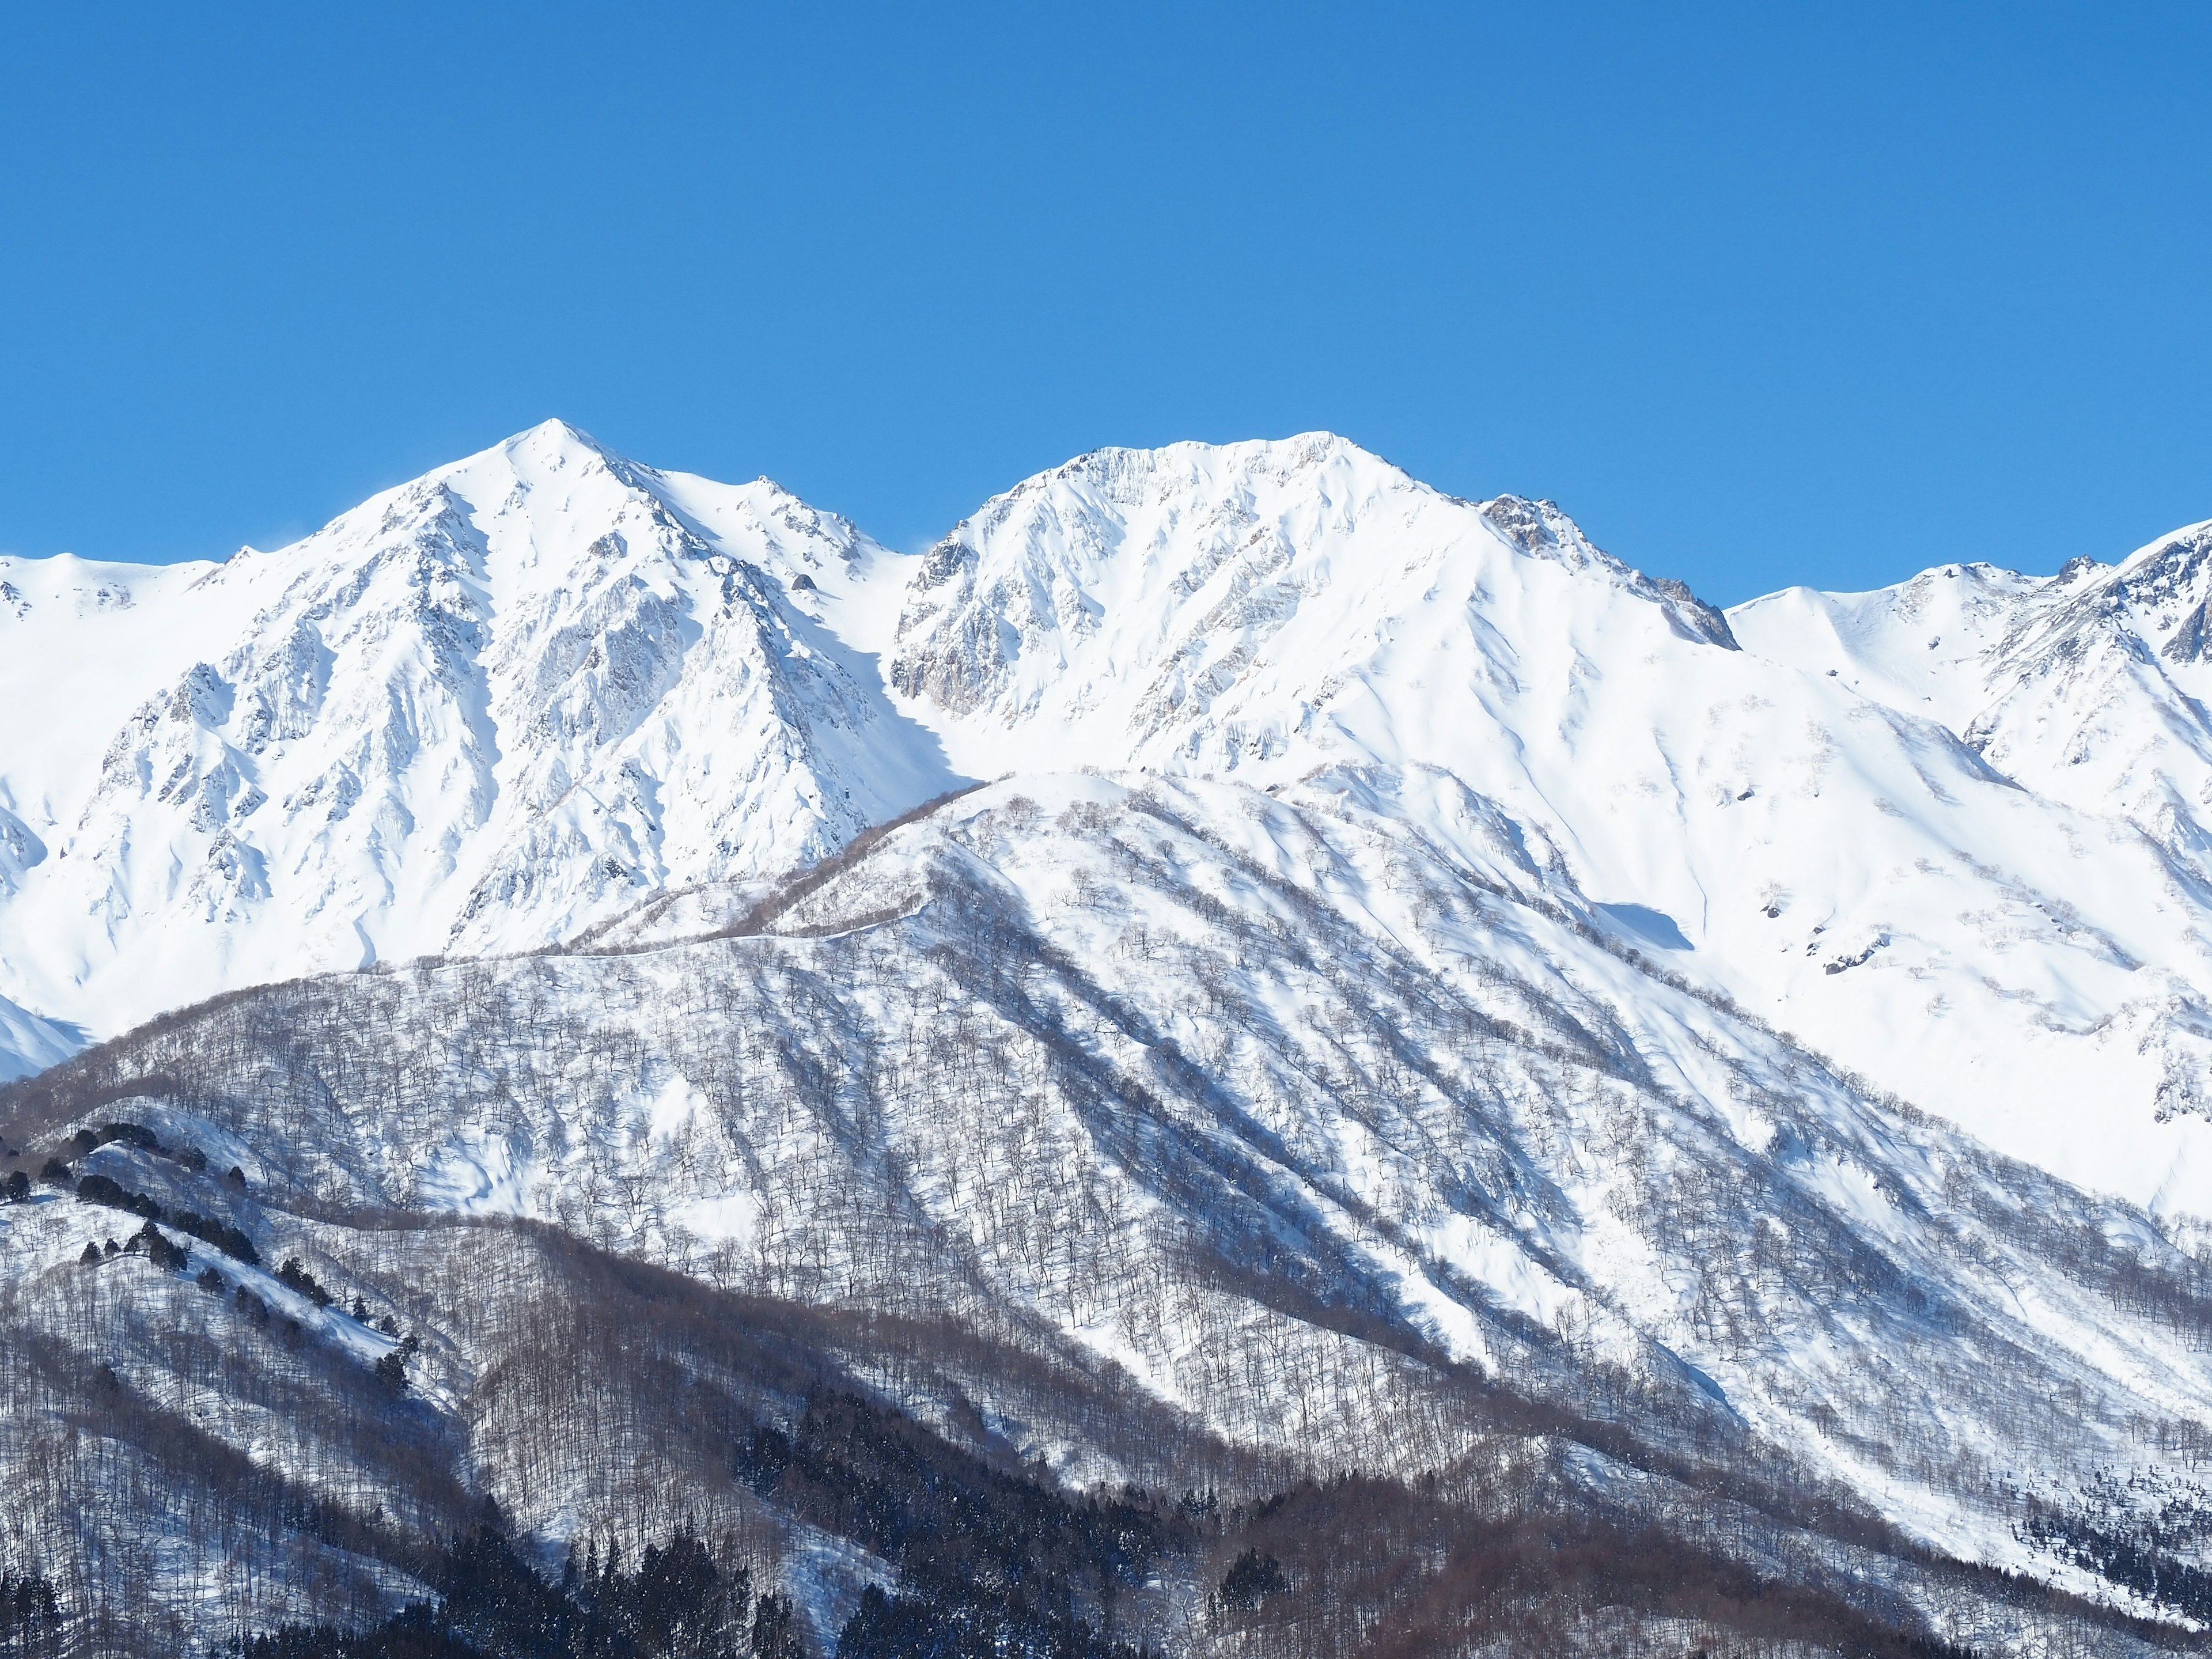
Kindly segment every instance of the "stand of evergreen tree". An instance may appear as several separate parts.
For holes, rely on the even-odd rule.
[[[499,1533],[489,1528],[448,1547],[428,1576],[439,1600],[412,1604],[378,1627],[361,1632],[295,1626],[234,1644],[232,1659],[801,1659],[788,1602],[774,1595],[753,1595],[750,1572],[741,1564],[721,1566],[703,1542],[686,1534],[645,1550],[635,1569],[625,1568],[617,1553],[589,1550],[554,1583],[539,1577]]]
[[[65,1634],[64,1613],[53,1585],[39,1573],[0,1573],[0,1659],[59,1659]]]

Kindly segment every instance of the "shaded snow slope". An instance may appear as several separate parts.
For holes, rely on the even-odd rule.
[[[4,998],[0,998],[0,1084],[35,1074],[76,1053],[83,1045],[80,1035],[72,1030],[33,1014]]]

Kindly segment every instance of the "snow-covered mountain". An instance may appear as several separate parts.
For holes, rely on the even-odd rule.
[[[2005,754],[1918,708],[1877,702],[1790,648],[1745,652],[1724,620],[1674,585],[1652,582],[1596,550],[1548,503],[1449,498],[1337,438],[1097,453],[998,497],[930,552],[909,585],[889,678],[916,716],[939,726],[956,765],[981,776],[1080,762],[1280,782],[1332,759],[1439,765],[1557,845],[1577,885],[1676,967],[1904,1097],[1952,1117],[2007,1152],[2169,1212],[2212,1215],[2212,967],[2195,869],[2103,796],[2044,794],[2001,769]],[[2140,708],[2148,743],[2166,716]]]
[[[0,994],[100,1033],[230,987],[388,958],[525,948],[574,938],[646,896],[708,884],[765,880],[963,781],[1092,766],[1283,784],[1329,763],[1439,766],[1559,848],[1569,877],[1628,939],[1894,1094],[1954,1119],[1999,1149],[2178,1218],[2212,1216],[2212,948],[2203,803],[2212,771],[2190,631],[2212,537],[2185,532],[2117,568],[2040,580],[1958,568],[1859,600],[1790,592],[1722,615],[1598,550],[1550,503],[1445,496],[1337,437],[1096,453],[997,496],[924,555],[898,556],[763,481],[738,489],[636,466],[556,422],[368,502],[293,548],[165,569],[7,561],[0,705],[40,710],[0,748]]]
[[[1563,853],[1435,769],[1354,766],[1285,786],[1058,775],[1005,781],[940,806],[714,937],[665,937],[647,921],[617,946],[330,976],[218,1003],[106,1047],[21,1099],[12,1133],[48,1141],[88,1115],[152,1130],[163,1153],[117,1138],[81,1160],[82,1174],[253,1231],[264,1262],[296,1249],[340,1296],[405,1309],[428,1335],[421,1391],[477,1490],[529,1535],[561,1540],[623,1503],[632,1457],[651,1458],[684,1513],[750,1516],[710,1453],[667,1464],[663,1419],[630,1409],[617,1442],[561,1452],[585,1400],[515,1416],[513,1310],[487,1324],[483,1297],[535,1296],[529,1273],[496,1291],[442,1253],[496,1254],[469,1230],[518,1218],[736,1296],[983,1333],[1085,1380],[1087,1416],[1040,1407],[1018,1366],[959,1381],[1010,1452],[1083,1490],[1164,1479],[1116,1425],[1164,1413],[1183,1436],[1297,1475],[1352,1468],[1401,1480],[1547,1447],[1575,1498],[1679,1526],[1747,1482],[1799,1498],[1758,1498],[1738,1536],[1894,1583],[1905,1604],[1963,1641],[2037,1636],[2036,1620],[1841,1524],[1804,1496],[1882,1522],[1937,1559],[1999,1567],[2145,1613],[2172,1610],[2140,1576],[2106,1577],[2033,1515],[2068,1516],[2117,1480],[2106,1524],[2159,1532],[2165,1580],[2202,1569],[2191,1493],[2172,1457],[2197,1455],[2212,1399],[2199,1269],[2139,1213],[1994,1156],[1953,1127],[1870,1097],[1814,1057],[1621,944],[1567,877]],[[167,1362],[85,1324],[81,1255],[117,1229],[112,1208],[54,1202],[4,1212],[21,1341],[156,1385]],[[181,1284],[100,1267],[113,1319],[235,1343],[234,1319]],[[404,1511],[409,1470],[308,1440],[287,1452],[307,1497]],[[161,1396],[229,1444],[300,1437],[221,1382],[175,1380]],[[301,1307],[330,1350],[362,1369],[392,1352],[392,1335]],[[890,1398],[960,1418],[933,1382],[886,1364]],[[295,1309],[270,1273],[211,1256],[216,1273]],[[100,1522],[100,1548],[127,1553],[129,1517]]]
[[[849,526],[766,483],[730,489],[632,466],[557,422],[373,499],[294,547],[163,568],[0,560],[0,706],[16,712],[0,751],[0,989],[106,1033],[223,988],[393,957],[550,944],[670,884],[775,871],[829,853],[860,830],[947,787],[932,739],[889,710],[873,672],[820,623],[823,595],[886,556]]]
[[[881,1331],[832,1342],[838,1374],[1075,1487],[1181,1478],[1129,1449],[1148,1435],[1304,1479],[1352,1466],[1406,1479],[1534,1456],[1570,1500],[1882,1594],[1961,1639],[2015,1641],[2035,1620],[1942,1561],[1993,1565],[2147,1615],[2212,1603],[2212,1513],[2173,1471],[2207,1451],[2212,1158],[2212,732],[2201,715],[2210,532],[2045,580],[1957,566],[1875,595],[1778,594],[1723,614],[1601,551],[1551,502],[1449,497],[1337,437],[1091,453],[995,496],[925,553],[899,556],[777,489],[653,471],[555,422],[377,497],[290,548],[167,568],[0,560],[0,1068],[7,1146],[179,1212],[295,1243],[367,1307],[407,1307],[428,1336],[417,1439],[442,1486],[332,1430],[271,1426],[294,1362],[272,1357],[253,1410],[185,1375],[161,1330],[230,1343],[229,1314],[136,1279],[88,1315],[72,1277],[108,1211],[46,1201],[0,1209],[0,1316],[41,1369],[0,1373],[24,1423],[72,1410],[53,1377],[127,1372],[241,1456],[281,1440],[301,1502],[450,1517],[486,1498],[548,1547],[643,1501],[570,1446],[600,1408],[510,1403],[529,1278],[465,1310],[476,1230],[521,1224],[760,1306],[923,1322],[1019,1355],[920,1382]],[[712,1479],[666,1474],[688,1505],[811,1551],[815,1535]],[[304,1331],[363,1364],[392,1357],[390,1335],[303,1305]],[[1034,1395],[1042,1366],[1107,1402],[1065,1417]],[[28,1428],[0,1450],[17,1473],[68,1462]],[[263,985],[95,1048],[152,1015]],[[195,1595],[155,1562],[148,1595]]]

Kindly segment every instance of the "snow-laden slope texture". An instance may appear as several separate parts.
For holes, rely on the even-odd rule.
[[[939,728],[956,766],[979,777],[1081,762],[1272,783],[1338,759],[1441,766],[1559,850],[1578,887],[1607,905],[1608,925],[1888,1089],[1958,1121],[1999,1148],[2180,1218],[2212,1214],[2212,958],[2205,885],[2173,850],[2183,838],[2112,813],[2103,785],[2071,795],[2013,767],[2010,732],[1962,742],[1947,679],[1887,702],[1862,694],[1816,652],[1740,650],[1731,625],[1675,585],[1649,580],[1597,550],[1551,504],[1508,498],[1477,504],[1442,495],[1342,440],[1318,434],[1281,442],[1100,451],[996,497],[922,558],[885,651],[903,707]],[[2104,712],[2163,755],[2196,708],[2178,693]],[[2179,627],[2193,587],[2150,569],[2197,569],[2181,540],[2130,562],[2132,593],[2166,592]],[[1994,617],[2031,584],[1986,575],[1955,586],[1961,612]],[[2106,653],[2148,684],[2191,672],[2160,653]],[[2112,603],[2083,601],[2078,631],[2102,641]]]
[[[1740,606],[1733,616],[1750,648],[1775,659],[1826,670],[1870,698],[1940,718],[1996,769],[2039,795],[2138,825],[2201,883],[2212,879],[2212,659],[2207,605],[2212,605],[2212,522],[2175,532],[2110,567],[2081,557],[2051,578],[2028,577],[1983,564],[1942,566],[1893,587],[1851,595],[1794,588]]]
[[[81,1034],[54,1022],[40,1018],[4,998],[0,998],[0,1084],[36,1073],[63,1060],[82,1046]]]
[[[1915,1559],[1867,1514],[1948,1556],[2012,1568],[2146,1613],[2185,1613],[2207,1534],[2186,1474],[2212,1408],[2204,1276],[2142,1212],[2084,1194],[1887,1102],[1622,943],[1571,879],[1568,855],[1437,769],[1335,767],[1289,786],[1061,775],[1004,782],[946,805],[757,916],[767,932],[331,977],[248,994],[100,1048],[7,1097],[7,1133],[40,1152],[80,1126],[122,1117],[241,1165],[256,1228],[315,1244],[317,1273],[349,1271],[424,1324],[441,1431],[514,1525],[556,1541],[620,1510],[633,1445],[684,1495],[656,1413],[679,1411],[690,1386],[523,1388],[481,1329],[479,1275],[442,1270],[428,1296],[415,1247],[378,1243],[439,1217],[520,1217],[731,1293],[973,1333],[1089,1381],[1090,1406],[1001,1357],[963,1373],[961,1411],[1078,1488],[1164,1477],[1117,1423],[1172,1422],[1186,1446],[1311,1474],[1494,1471],[1536,1454],[1565,1489],[1903,1602],[1986,1651],[2044,1650],[2048,1627]],[[58,1201],[9,1215],[19,1314],[51,1346],[90,1342],[66,1277],[100,1212]],[[264,1432],[158,1346],[116,1359],[128,1382],[240,1443]],[[78,1164],[178,1206],[221,1199],[118,1139]],[[361,1505],[391,1476],[367,1441],[320,1478]],[[2103,1570],[2074,1545],[2094,1504],[2101,1527],[2151,1552]],[[877,1382],[919,1411],[938,1385],[886,1358]],[[194,1314],[218,1348],[257,1339]],[[384,1352],[342,1321],[318,1340]]]
[[[0,992],[105,1031],[228,987],[397,956],[517,948],[562,938],[666,884],[770,873],[821,854],[945,785],[931,740],[889,711],[872,672],[839,644],[823,617],[880,551],[842,521],[813,511],[765,480],[736,489],[635,467],[556,422],[374,498],[294,547],[163,568],[0,560],[0,707],[14,711],[0,749]]]

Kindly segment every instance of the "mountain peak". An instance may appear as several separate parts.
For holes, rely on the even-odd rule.
[[[428,487],[455,488],[463,497],[489,496],[519,483],[527,487],[550,478],[604,472],[630,490],[645,489],[641,475],[647,471],[574,424],[558,417],[544,420],[483,450],[438,467],[399,487],[403,492]]]
[[[2123,558],[2114,568],[2131,575],[2148,568],[2198,557],[2207,547],[2212,547],[2212,519],[2180,526],[2158,538]]]
[[[1504,541],[1526,556],[1553,560],[1576,570],[1594,572],[1662,609],[1674,629],[1683,636],[1733,650],[1740,648],[1725,615],[1677,579],[1653,577],[1597,547],[1572,518],[1551,500],[1504,495],[1480,503],[1469,503]]]
[[[621,459],[586,431],[564,419],[553,416],[516,434],[495,447],[509,455],[523,451],[541,454],[583,451],[610,459]]]
[[[1153,447],[1104,446],[1030,476],[985,503],[966,524],[988,517],[1004,504],[1029,500],[1054,489],[1072,489],[1111,505],[1133,506],[1145,496],[1230,491],[1251,480],[1279,483],[1316,476],[1334,464],[1385,479],[1394,487],[1420,487],[1398,467],[1340,434],[1317,429],[1279,439],[1242,440],[1227,442],[1187,439]]]

